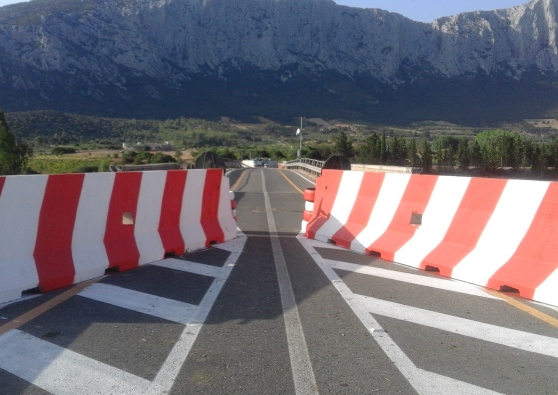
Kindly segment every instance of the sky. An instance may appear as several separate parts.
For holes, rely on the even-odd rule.
[[[504,8],[508,8],[529,2],[529,0],[334,0],[337,4],[363,8],[378,8],[393,12],[396,12],[416,21],[431,22],[435,19],[444,16],[448,16],[457,14],[461,12],[467,12],[479,10],[491,10]],[[0,0],[0,7],[9,4],[23,2],[20,0]]]

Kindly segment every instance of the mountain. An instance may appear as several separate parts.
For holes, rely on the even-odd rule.
[[[558,116],[558,0],[536,0],[510,9],[465,13],[438,19],[429,24],[413,21],[400,15],[377,9],[363,9],[337,5],[331,0],[97,0],[34,0],[0,8],[0,106],[7,111],[50,109],[89,115],[145,118],[188,117],[217,118],[221,116],[243,119],[256,115],[285,120],[302,115],[403,123],[429,119],[441,119],[454,122],[486,123],[504,120]]]

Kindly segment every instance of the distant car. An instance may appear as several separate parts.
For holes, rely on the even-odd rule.
[[[262,160],[264,166],[267,166],[269,164],[270,160],[269,158],[263,158],[263,162]]]
[[[258,167],[263,165],[263,162],[261,158],[256,158],[255,160],[254,158],[253,164],[254,162],[254,166]]]

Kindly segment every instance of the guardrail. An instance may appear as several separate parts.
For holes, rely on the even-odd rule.
[[[319,160],[304,158],[283,162],[283,168],[290,169],[294,169],[303,170],[308,172],[314,175],[320,175],[323,166],[325,162]]]
[[[393,166],[377,165],[351,164],[351,171],[375,172],[390,173],[418,174],[422,173],[422,168],[410,167]],[[295,169],[307,171],[315,175],[320,175],[325,161],[316,160],[314,159],[302,158],[300,159],[283,162],[282,167],[288,169]]]

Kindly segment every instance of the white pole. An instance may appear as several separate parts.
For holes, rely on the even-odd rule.
[[[299,154],[299,158],[303,157],[302,156],[302,132],[303,128],[302,127],[302,123],[303,117],[301,117],[300,132],[300,137]]]

